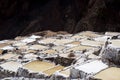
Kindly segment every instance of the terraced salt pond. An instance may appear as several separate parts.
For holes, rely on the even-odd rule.
[[[32,72],[42,72],[49,76],[56,72],[56,71],[60,70],[64,68],[63,66],[57,65],[57,66],[52,63],[40,61],[36,60],[37,61],[33,61],[24,65],[23,67],[27,69]]]
[[[69,77],[70,75],[70,69],[66,69],[66,70],[59,71],[59,75],[66,76],[64,77]]]
[[[29,48],[30,47],[26,45],[24,46],[19,46],[18,49],[24,50],[28,50]]]
[[[118,39],[116,40],[111,40],[112,44],[113,47],[120,48],[120,40]]]
[[[78,41],[74,41],[68,44],[78,45],[81,43]]]
[[[102,80],[120,80],[120,68],[112,67],[107,69],[106,69],[100,72],[94,76],[96,78]]]
[[[12,61],[9,62],[7,62],[5,63],[0,65],[0,66],[6,70],[13,71],[13,72],[17,72],[18,68],[23,66],[19,63]],[[11,64],[12,64],[12,65],[11,66]]]
[[[63,46],[56,46],[51,49],[53,49],[59,51],[61,51],[66,48]]]
[[[14,50],[15,48],[9,45],[1,48],[0,49],[7,50]]]
[[[120,35],[120,33],[118,32],[106,32],[105,35],[109,36],[113,36]]]
[[[44,39],[40,41],[37,42],[41,43],[46,44],[52,43],[56,41],[56,39],[48,38],[46,39]]]
[[[78,41],[72,41],[74,42],[67,43],[66,46],[69,47],[73,47],[81,45],[80,44],[80,42]]]
[[[102,70],[108,68],[108,66],[101,61],[97,60],[93,61],[92,61],[88,63],[78,66],[75,67],[76,70],[85,71],[83,72],[90,73],[95,73],[93,74],[97,73]]]
[[[43,51],[42,53],[49,54],[53,54],[58,53],[54,50],[50,49],[50,50]]]
[[[40,50],[47,49],[47,47],[46,46],[38,45],[31,45],[29,49],[36,50]]]
[[[74,41],[70,39],[63,39],[59,40],[59,39],[55,41],[54,44],[59,45],[61,45],[72,42]]]
[[[9,59],[16,56],[16,54],[12,54],[11,53],[7,54],[0,56],[0,59]]]
[[[26,54],[31,53],[36,53],[38,51],[34,50],[28,50],[23,53],[28,53]]]
[[[37,61],[33,61],[24,65],[23,67],[24,67],[29,70],[33,72],[42,72],[49,69],[54,67],[55,65],[53,63],[38,61],[40,60],[35,60]]]
[[[2,48],[9,45],[9,44],[4,43],[0,43],[0,48]]]
[[[92,38],[102,36],[95,33],[96,32],[86,31],[86,32],[82,32],[78,34],[80,35],[90,37]]]
[[[98,37],[94,38],[95,41],[99,41],[104,43],[107,39],[107,38],[111,38],[111,36],[100,36],[102,37]]]
[[[42,72],[50,76],[51,75],[57,71],[63,69],[65,67],[61,66],[56,66],[52,68],[44,71]]]
[[[18,47],[22,46],[26,46],[27,43],[23,42],[15,42],[13,46],[20,46]]]
[[[91,46],[96,47],[100,47],[104,44],[101,42],[88,40],[84,40],[86,41],[83,41],[82,40],[81,45]]]
[[[73,51],[82,51],[86,49],[87,50],[93,49],[93,47],[80,45],[79,46],[73,47],[67,50],[68,52]]]
[[[3,50],[0,50],[0,54],[4,53],[3,52]]]

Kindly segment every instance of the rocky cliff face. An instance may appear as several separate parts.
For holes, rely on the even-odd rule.
[[[120,4],[120,0],[0,0],[0,39],[12,38],[17,36],[20,35],[25,35],[31,33],[45,30],[62,31],[66,31],[72,33],[74,33],[79,32],[84,30],[101,31],[119,31],[120,27]]]

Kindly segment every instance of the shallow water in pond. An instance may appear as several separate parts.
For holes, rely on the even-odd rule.
[[[34,72],[41,72],[49,69],[50,68],[54,67],[55,65],[52,63],[39,61],[37,60],[35,61],[33,61],[23,66],[24,67]]]
[[[103,71],[102,71],[96,75],[95,74],[95,78],[98,78],[104,80],[120,80],[120,68],[119,68],[112,67],[107,69]]]

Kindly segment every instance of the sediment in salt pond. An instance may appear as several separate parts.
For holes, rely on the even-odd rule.
[[[35,72],[42,72],[49,69],[54,67],[55,65],[51,63],[47,62],[44,62],[36,60],[37,61],[33,61],[24,65],[23,67],[24,67],[29,70]]]
[[[71,34],[57,34],[53,36],[46,37],[39,36],[39,34],[22,37],[20,36],[16,38],[13,40],[6,40],[0,41],[0,79],[7,79],[7,78],[11,80],[20,80],[25,79],[25,80],[29,79],[36,80],[45,79],[52,80],[67,79],[71,79],[94,80],[94,78],[99,78],[103,80],[120,80],[120,72],[118,67],[120,67],[120,47],[119,42],[120,44],[120,39],[117,37],[120,33],[110,32],[104,33],[106,34],[101,34],[94,32],[89,31],[85,31],[73,35]],[[111,39],[109,40],[112,44],[105,45],[108,37],[109,38]],[[112,72],[115,75],[111,75]],[[113,66],[115,67],[110,67]]]
[[[119,80],[120,78],[120,68],[112,67],[107,69],[106,69],[100,72],[93,77],[95,78],[103,80]]]

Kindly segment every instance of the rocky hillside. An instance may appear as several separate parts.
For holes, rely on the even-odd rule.
[[[13,38],[16,36],[21,35],[25,35],[30,33],[35,32],[46,30],[61,31],[66,31],[72,33],[80,32],[81,31],[85,30],[100,31],[104,32],[105,31],[119,31],[120,29],[120,0],[0,0],[0,39]]]

